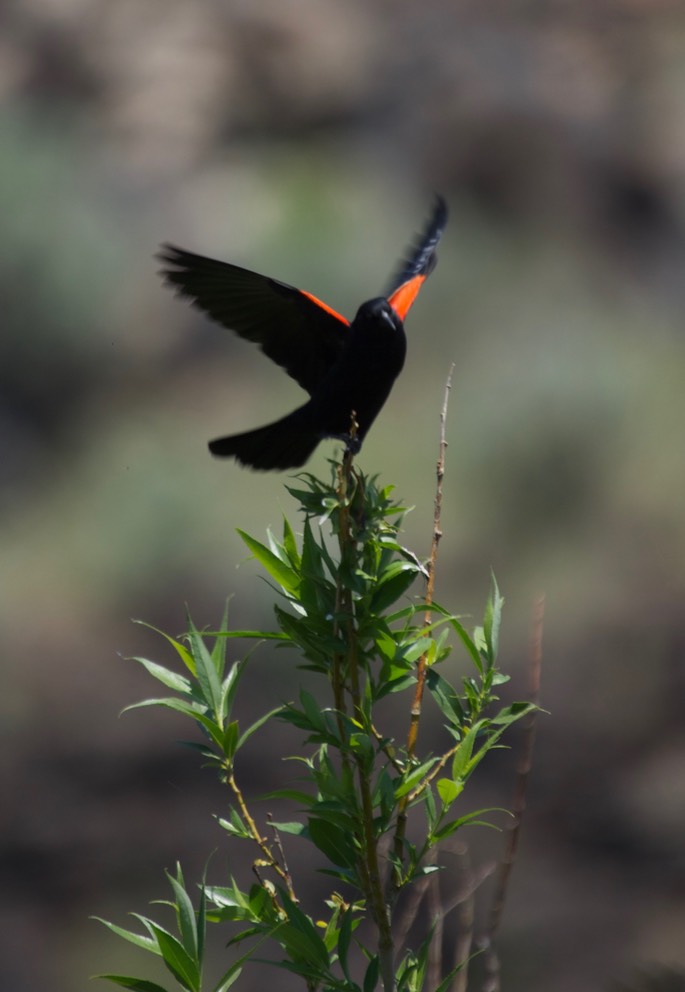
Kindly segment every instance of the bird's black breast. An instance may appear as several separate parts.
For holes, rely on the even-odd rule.
[[[358,424],[358,437],[363,438],[386,401],[396,378],[403,368],[406,352],[406,338],[402,321],[385,299],[380,298],[363,304],[351,325],[347,344],[339,359],[318,387],[312,401],[317,413],[325,423],[325,435],[343,435],[349,433],[352,411]]]
[[[406,337],[402,321],[385,299],[381,298],[366,303],[361,306],[351,326],[350,344],[345,358],[350,359],[359,370],[360,380],[371,385],[374,380],[377,384],[376,391],[381,391],[383,384],[387,384],[388,391],[403,368],[406,354]]]

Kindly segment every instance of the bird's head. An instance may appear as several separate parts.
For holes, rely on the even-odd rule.
[[[374,325],[379,329],[396,333],[403,330],[403,324],[399,315],[386,298],[380,297],[364,302],[359,309],[355,322]]]

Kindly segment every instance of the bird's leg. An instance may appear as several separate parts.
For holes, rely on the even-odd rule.
[[[345,444],[345,454],[357,455],[361,447],[362,440],[358,435],[359,425],[356,419],[356,411],[352,410],[351,412],[350,431],[346,433],[325,435],[333,439],[341,441]]]
[[[356,410],[351,410],[350,429],[349,433],[345,439],[346,443],[346,451],[353,455],[357,454],[361,447],[361,440],[358,436],[359,425],[356,419]]]
[[[328,438],[339,441],[345,444],[345,453],[357,454],[361,448],[361,440],[356,435],[344,434],[332,434],[324,436]]]

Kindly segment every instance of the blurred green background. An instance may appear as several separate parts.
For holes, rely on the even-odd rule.
[[[236,525],[258,536],[293,509],[280,476],[254,474],[208,457],[206,439],[266,422],[302,401],[298,387],[260,354],[174,299],[161,285],[152,255],[162,239],[255,269],[310,290],[351,318],[360,302],[380,292],[439,190],[451,204],[439,264],[407,321],[408,362],[358,461],[416,507],[407,521],[406,543],[422,555],[429,550],[439,411],[448,367],[455,362],[438,598],[478,621],[493,568],[507,600],[501,657],[518,697],[525,693],[531,603],[546,593],[543,705],[529,802],[501,938],[503,988],[531,992],[599,989],[643,962],[685,967],[685,512],[685,335],[685,9],[669,0],[581,0],[577,3],[318,0],[193,4],[185,0],[21,0],[0,12],[0,215],[2,219],[0,373],[0,616],[3,692],[0,701],[0,987],[8,992],[82,992],[95,971],[135,970],[140,963],[88,914],[117,919],[167,894],[162,872],[180,858],[189,878],[197,877],[212,849],[214,878],[247,853],[228,853],[210,814],[225,811],[222,787],[175,741],[189,732],[169,714],[118,712],[153,689],[125,655],[171,660],[161,639],[129,622],[135,616],[179,634],[187,603],[198,626],[215,626],[228,593],[235,627],[271,626],[271,593],[235,535]],[[247,719],[292,693],[293,658],[260,650],[244,702]],[[287,748],[277,727],[243,772],[256,792],[273,786]],[[480,801],[508,804],[516,753],[505,754],[482,776]],[[502,837],[471,833],[481,861],[498,857]],[[258,988],[275,977],[255,967],[240,988]],[[331,446],[323,444],[310,468],[324,473]]]

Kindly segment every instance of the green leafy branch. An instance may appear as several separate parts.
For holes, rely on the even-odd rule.
[[[334,465],[330,483],[303,473],[289,490],[304,515],[300,539],[286,518],[280,537],[268,532],[266,543],[239,532],[274,586],[277,632],[229,630],[227,610],[217,631],[200,634],[190,618],[183,638],[164,636],[181,662],[181,672],[141,657],[133,659],[169,692],[128,707],[165,706],[192,720],[202,735],[195,745],[205,762],[216,768],[230,795],[228,812],[217,820],[227,837],[253,846],[254,883],[247,889],[232,877],[220,885],[199,884],[199,907],[194,909],[179,867],[170,880],[178,937],[147,917],[134,914],[144,931],[142,935],[107,923],[111,931],[162,959],[177,985],[189,992],[222,992],[236,980],[245,962],[264,944],[279,947],[282,958],[271,963],[301,977],[308,992],[373,992],[380,982],[386,992],[423,989],[434,949],[432,925],[413,949],[397,945],[397,905],[400,894],[436,875],[438,847],[468,825],[484,824],[493,810],[469,809],[463,798],[472,775],[512,726],[534,710],[532,703],[499,704],[497,693],[507,678],[496,666],[503,601],[494,578],[481,625],[469,632],[460,618],[434,602],[432,582],[423,597],[409,598],[414,581],[435,575],[436,552],[427,565],[399,542],[405,508],[393,499],[393,490],[353,468],[350,454]],[[243,729],[236,708],[241,680],[253,654],[229,661],[227,648],[242,639],[270,640],[296,650],[300,667],[313,674],[321,689],[315,694],[301,687],[295,697]],[[261,821],[240,782],[239,757],[248,740],[274,718],[289,724],[303,737],[296,760],[301,776],[297,788],[288,783],[268,797],[296,805],[296,816],[283,822]],[[284,838],[294,836],[313,847],[336,886],[314,916],[306,913],[285,859]],[[220,925],[240,954],[213,986],[201,984],[206,924]],[[433,700],[442,717],[446,743],[440,753],[419,753],[417,734],[424,691]],[[408,700],[411,730],[402,743],[385,730],[380,704],[390,696]],[[116,984],[143,992],[168,992],[141,978],[105,975]],[[430,986],[446,992],[467,962],[465,957]],[[457,645],[467,672],[453,682],[446,663]],[[408,839],[407,818],[422,812],[420,839]],[[434,530],[434,552],[439,535],[439,512]]]

